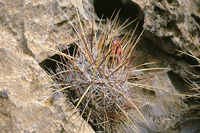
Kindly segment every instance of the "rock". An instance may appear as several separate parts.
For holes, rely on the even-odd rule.
[[[172,56],[177,57],[177,62],[170,67],[176,66],[180,66],[176,68],[175,67],[174,71],[183,77],[187,77],[191,79],[198,80],[200,76],[195,76],[200,74],[198,70],[192,69],[188,66],[191,65],[198,64],[198,62],[187,56],[181,53],[176,50],[186,51],[188,53],[192,54],[197,57],[200,57],[199,47],[200,45],[200,38],[199,40],[200,32],[200,11],[199,13],[200,2],[196,1],[196,0],[188,2],[184,0],[177,0],[173,1],[171,0],[153,1],[149,1],[141,0],[143,1],[131,0],[138,4],[141,8],[145,15],[144,19],[144,23],[143,27],[144,27],[146,31],[143,36],[149,41],[151,41],[156,45],[160,47],[164,52],[169,53],[168,57],[172,55]]]
[[[39,65],[36,58],[37,54],[36,49],[40,53],[41,48],[37,48],[43,46],[41,40],[39,44],[33,46],[33,44],[39,41],[38,37],[43,40],[46,32],[41,31],[41,32],[37,34],[27,30],[25,27],[35,27],[33,23],[24,25],[23,21],[23,17],[19,16],[28,15],[25,11],[21,14],[17,11],[21,11],[27,6],[27,3],[17,2],[12,1],[10,2],[5,1],[1,2],[1,6],[0,10],[1,14],[1,19],[0,46],[0,115],[0,132],[4,133],[7,132],[65,132],[69,133],[86,132],[94,132],[88,124],[80,117],[78,113],[74,113],[72,116],[73,106],[62,96],[55,98],[52,92],[52,88],[49,83],[53,83],[52,82],[49,77]],[[36,35],[31,36],[27,39],[28,32]],[[33,43],[27,43],[31,40],[36,42]],[[29,3],[28,5],[34,5],[34,3]],[[34,11],[29,8],[31,13]],[[38,21],[42,21],[39,18]],[[39,34],[43,36],[37,35]]]
[[[144,11],[145,16],[145,20],[144,27],[146,27],[146,30],[150,32],[158,37],[162,38],[162,40],[167,39],[165,40],[171,42],[171,46],[175,45],[178,49],[185,50],[190,50],[198,57],[200,56],[197,48],[199,45],[199,21],[198,21],[200,17],[199,6],[200,3],[194,0],[194,1],[187,2],[183,0],[177,0],[173,1],[169,0],[155,1],[148,1],[148,2],[144,0],[143,1],[131,0],[141,6],[142,10],[143,11]],[[175,55],[175,49],[173,50],[168,50],[163,48],[163,50],[167,52]],[[162,43],[158,44],[162,49],[163,45]]]
[[[80,14],[80,18],[83,25],[83,29],[87,30],[91,26],[93,17],[93,5],[94,0],[82,0],[78,1],[68,0],[63,1],[55,0],[42,0],[38,1],[24,0],[26,1],[18,0],[10,1],[2,0],[0,3],[0,25],[1,29],[0,36],[0,115],[0,132],[94,132],[90,126],[76,113],[69,119],[72,114],[73,106],[61,93],[52,94],[52,88],[50,86],[53,82],[40,66],[45,59],[54,55],[50,48],[54,49],[61,45],[70,44],[78,38],[71,24],[76,28],[82,28],[77,25],[78,19],[78,11]],[[169,69],[161,72],[143,73],[144,77],[149,75],[153,78],[145,84],[164,89],[149,91],[151,90],[145,90],[139,93],[143,98],[143,104],[138,106],[146,119],[150,124],[150,128],[138,117],[135,111],[131,112],[138,120],[137,127],[143,132],[161,132],[170,131],[177,132],[178,129],[173,130],[176,123],[178,122],[183,110],[188,107],[183,102],[184,97],[177,95],[188,93],[188,88],[182,78],[188,78],[194,80],[199,80],[200,71],[190,66],[198,64],[198,62],[190,57],[176,50],[181,50],[193,54],[198,58],[200,57],[199,46],[200,42],[199,38],[200,30],[200,1],[194,0],[189,2],[184,0],[156,0],[152,1],[140,0],[120,0],[112,7],[122,8],[123,6],[120,24],[130,16],[131,20],[136,17],[140,17],[140,22],[137,34],[145,28],[142,38],[138,45],[138,49],[142,52],[138,55],[135,63],[139,64],[149,62],[157,62],[157,64],[148,65],[147,68],[158,68],[163,67]],[[123,36],[129,29],[135,26],[134,24],[119,33],[118,37]],[[97,13],[94,17],[97,25],[100,21],[100,18],[95,7],[94,9]],[[110,2],[102,0],[98,5],[106,6]],[[106,20],[104,19],[100,28],[100,32],[105,26]],[[101,6],[100,10],[104,11]],[[166,126],[165,122],[169,123]],[[175,116],[173,112],[177,113]]]

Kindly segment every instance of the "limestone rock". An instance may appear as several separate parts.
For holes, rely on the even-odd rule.
[[[73,110],[73,106],[61,94],[52,94],[52,90],[51,86],[53,82],[39,65],[44,60],[53,55],[49,48],[56,48],[60,45],[71,44],[77,37],[71,23],[77,28],[81,28],[76,25],[78,20],[77,12],[79,12],[81,21],[83,23],[84,29],[88,29],[91,25],[93,13],[93,4],[94,0],[64,0],[42,0],[38,1],[26,0],[15,0],[11,1],[5,0],[0,1],[0,100],[0,132],[90,132],[94,132],[90,126],[76,113],[69,119]],[[199,36],[200,32],[200,2],[197,0],[188,1],[181,0],[118,0],[127,7],[128,15],[123,12],[126,17],[132,14],[135,17],[140,17],[141,21],[141,29],[146,28],[138,47],[142,52],[137,58],[137,63],[156,62],[158,63],[149,66],[154,67],[164,67],[169,69],[160,74],[156,73],[151,73],[152,79],[146,84],[162,88],[166,91],[149,91],[143,96],[146,101],[139,106],[144,116],[150,124],[150,128],[138,119],[137,125],[141,132],[163,132],[172,131],[176,122],[181,114],[181,111],[175,109],[184,109],[185,105],[182,101],[182,97],[170,95],[188,92],[188,88],[182,84],[184,84],[182,77],[198,80],[200,72],[195,68],[190,67],[198,63],[189,57],[175,50],[176,49],[192,53],[197,57],[200,57],[199,47],[200,43]],[[95,22],[99,23],[98,15],[95,15]],[[122,35],[128,31],[126,29],[117,35]],[[105,18],[101,27],[105,26]],[[100,0],[105,2],[104,7],[108,0]],[[175,116],[172,112],[177,111]],[[133,115],[138,114],[133,111]],[[120,8],[120,4],[116,7]],[[167,121],[168,125],[164,125]]]
[[[199,1],[195,0],[188,2],[184,0],[177,0],[173,1],[171,0],[167,0],[157,1],[159,0],[151,1],[147,1],[143,0],[141,1],[133,0],[131,1],[135,2],[140,5],[145,15],[145,20],[144,27],[146,27],[146,30],[159,37],[163,40],[170,42],[170,46],[168,47],[175,47],[178,49],[189,51],[190,50],[198,57],[200,56],[199,53],[198,49],[197,49],[199,45],[199,28],[200,22],[199,24],[200,14],[199,9],[200,5]],[[160,43],[159,46],[165,51],[172,54],[175,54],[174,48],[170,50],[164,48],[164,44]]]
[[[41,40],[39,44],[32,46],[32,44],[28,43],[30,40],[38,42],[37,38],[44,39],[45,35],[45,31],[42,31],[39,33],[29,37],[28,39],[26,38],[27,32],[33,32],[30,30],[26,31],[26,27],[30,27],[35,25],[32,23],[29,25],[24,23],[22,15],[28,15],[24,10],[24,14],[20,14],[19,12],[26,8],[27,2],[23,3],[19,1],[11,1],[9,2],[5,1],[1,2],[1,6],[0,10],[1,14],[1,18],[0,47],[0,132],[4,133],[9,132],[38,132],[65,132],[69,133],[86,132],[94,132],[88,124],[80,117],[78,113],[72,115],[73,107],[66,99],[61,96],[58,98],[54,98],[52,91],[52,89],[48,83],[52,82],[49,77],[39,65],[35,58],[34,58],[37,52],[33,50],[38,49],[40,52]],[[30,13],[34,11],[29,8]],[[30,5],[34,5],[34,3],[29,3]],[[43,36],[37,35],[39,34]]]
[[[131,0],[138,4],[141,8],[145,15],[144,20],[144,24],[143,26],[146,30],[144,37],[151,41],[156,45],[160,47],[164,52],[169,53],[169,57],[171,55],[178,59],[177,64],[173,64],[173,66],[179,66],[173,70],[183,77],[188,77],[191,79],[199,79],[199,71],[192,69],[188,65],[193,65],[198,63],[185,55],[175,50],[181,50],[194,55],[197,57],[200,57],[199,47],[200,45],[200,38],[199,40],[200,32],[200,11],[199,6],[200,8],[200,2],[196,0],[191,1],[179,0],[164,0],[160,1],[156,0],[152,1],[141,0],[143,1]]]

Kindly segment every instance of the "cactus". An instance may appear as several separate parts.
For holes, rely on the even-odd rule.
[[[129,23],[126,21],[120,26],[117,15],[113,20],[107,20],[107,22],[102,33],[100,33],[98,27],[96,30],[94,19],[91,27],[93,27],[86,32],[81,23],[77,23],[77,28],[69,21],[77,34],[78,40],[69,35],[75,42],[69,46],[74,48],[71,50],[68,45],[64,51],[62,47],[60,47],[56,50],[52,49],[52,51],[60,55],[61,62],[57,62],[56,73],[52,73],[56,88],[55,92],[62,92],[66,95],[67,99],[75,105],[74,113],[78,110],[83,118],[97,131],[112,132],[116,131],[121,132],[127,132],[131,130],[133,132],[140,132],[135,125],[135,118],[129,114],[130,110],[135,110],[141,117],[143,122],[147,124],[145,119],[137,107],[137,104],[143,100],[136,94],[144,88],[149,88],[149,85],[144,85],[145,79],[138,79],[138,70],[134,69],[138,66],[134,65],[133,66],[133,61],[140,52],[136,52],[136,46],[144,30],[142,32],[138,37],[134,34],[137,28],[139,21],[137,23],[135,28],[130,30],[127,34],[122,37],[117,36],[120,31],[128,26],[132,23],[138,21],[136,19]],[[101,23],[97,26],[100,27]],[[147,64],[141,64],[140,66]],[[144,70],[150,70],[149,68]]]

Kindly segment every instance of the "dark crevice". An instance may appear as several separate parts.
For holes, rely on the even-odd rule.
[[[200,27],[200,18],[194,14],[191,14],[191,16]]]
[[[141,10],[139,6],[134,3],[130,1],[129,1],[125,3],[123,3],[119,0],[108,0],[110,1],[104,0],[94,0],[94,5],[95,11],[98,17],[101,18],[103,14],[104,16],[103,15],[104,20],[106,18],[111,18],[112,15],[115,10],[115,15],[118,13],[116,12],[120,10],[120,12],[119,17],[122,18],[126,18],[126,19],[130,17],[132,20],[138,17],[140,17],[141,20],[144,19],[144,14]]]
[[[67,20],[62,20],[64,21],[61,21],[55,24],[54,25],[59,27],[68,22]]]
[[[151,41],[162,49],[162,51],[163,51],[172,55],[176,55],[176,53],[175,49],[179,49],[179,47],[174,44],[170,37],[159,37],[148,31],[145,31],[143,35],[144,38],[149,40],[150,41]]]
[[[180,59],[183,60],[189,64],[189,65],[194,66],[198,66],[199,64],[199,62],[194,58],[188,55],[184,54],[181,58],[180,56]],[[194,69],[199,72],[200,72],[200,67],[193,67],[193,69]]]
[[[47,73],[50,73],[49,69],[50,70],[51,70],[55,73],[56,73],[55,69],[56,71],[56,63],[57,62],[53,61],[54,60],[59,61],[60,63],[61,59],[60,61],[60,57],[57,53],[56,55],[54,55],[50,57],[49,58],[49,59],[46,59],[39,64]],[[54,59],[52,60],[51,59],[52,59]]]
[[[175,32],[175,34],[174,32],[175,36],[181,36],[181,32],[177,25],[175,20],[168,22],[166,28],[171,30]]]
[[[143,52],[146,58],[147,56],[147,59],[142,62],[143,63],[148,61],[148,57],[148,56],[152,58],[150,60],[156,61],[159,68],[160,67],[167,67],[171,66],[172,67],[177,65],[177,61],[181,59],[173,54],[167,52],[162,49],[157,43],[162,43],[161,42],[158,38],[156,43],[152,38],[155,38],[156,40],[156,37],[150,36],[152,37],[150,37],[145,34],[144,35],[141,41],[139,42],[138,47],[142,52],[142,54]],[[171,68],[174,70],[176,70],[176,68]]]
[[[174,17],[174,16],[169,13],[169,11],[163,8],[161,8],[157,3],[154,7],[154,10],[156,14],[160,16],[163,20],[167,22],[175,18]]]
[[[173,1],[174,0],[167,0],[167,1],[170,5]]]
[[[157,6],[155,6],[154,9],[154,11],[158,14],[162,15],[168,12],[166,12],[166,11],[162,9]]]
[[[185,93],[190,91],[189,90],[187,86],[185,85],[187,84],[182,78],[180,75],[175,73],[171,71],[170,71],[167,73],[173,85],[176,89],[177,90],[181,93]]]
[[[154,44],[158,46],[159,48],[160,49],[156,48],[157,50],[155,51],[163,51],[168,57],[172,57],[174,59],[178,61],[182,61],[181,60],[185,62],[190,65],[199,65],[199,62],[195,59],[188,55],[184,54],[181,57],[176,55],[180,54],[180,52],[175,51],[178,50],[182,51],[179,47],[174,44],[170,37],[166,37],[162,38],[158,37],[151,33],[147,31],[143,34],[143,39],[147,40],[148,42],[152,42],[151,47],[150,49],[147,50],[153,49],[151,48],[154,47],[152,45]],[[194,67],[193,70],[198,73],[196,73],[197,75],[200,71],[200,68],[198,67]]]
[[[61,57],[61,55],[56,54],[43,61],[39,64],[46,72],[50,74],[52,70],[55,74],[56,72],[56,67],[57,69],[56,61],[60,62],[62,62],[62,60],[60,60],[64,57],[63,56]],[[74,49],[76,49],[75,45],[73,44],[69,45],[70,46],[68,49],[64,49],[60,48],[62,49],[62,53],[66,53],[68,55],[72,56],[74,51]],[[66,57],[65,60],[67,60]],[[53,61],[54,59],[55,61]]]
[[[130,22],[138,17],[140,21],[138,28],[141,32],[143,28],[142,27],[144,23],[144,14],[140,7],[135,3],[130,0],[123,1],[123,2],[119,0],[94,0],[93,4],[94,6],[95,11],[98,17],[101,18],[103,15],[103,19],[107,19],[106,18],[110,19],[114,11],[115,11],[113,19],[116,16],[118,11],[120,11],[119,14],[119,19],[122,23],[123,22],[128,19],[129,19],[129,23]]]

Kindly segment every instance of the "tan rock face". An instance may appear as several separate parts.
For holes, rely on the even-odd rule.
[[[48,51],[44,48],[47,44],[45,42],[49,36],[49,29],[51,18],[50,19],[51,13],[47,8],[52,8],[47,6],[52,4],[51,1],[39,1],[33,3],[29,1],[25,2],[15,1],[2,1],[0,10],[1,14],[1,21],[0,28],[1,26],[0,39],[0,110],[0,132],[4,133],[9,132],[69,132],[74,133],[81,132],[94,132],[83,120],[76,112],[73,116],[72,113],[73,106],[61,96],[57,97],[52,94],[52,88],[47,84],[52,82],[44,71],[39,65],[37,61],[47,57],[48,54],[44,55],[41,54]],[[51,45],[47,46],[51,48]]]
[[[76,25],[78,19],[77,13],[79,10],[81,20],[85,29],[91,26],[93,10],[93,0],[82,0],[78,1],[70,0],[61,1],[57,0],[18,0],[14,1],[2,0],[0,3],[0,99],[0,132],[82,132],[94,132],[88,124],[76,113],[71,117],[73,106],[60,93],[56,94],[52,94],[52,88],[48,86],[52,85],[52,81],[38,64],[54,54],[48,49],[55,48],[60,45],[71,44],[77,37],[70,23],[74,24],[76,28],[81,28]],[[189,66],[197,63],[187,56],[176,51],[177,49],[193,53],[196,57],[200,57],[199,47],[200,43],[199,36],[200,32],[200,2],[197,0],[190,1],[184,0],[164,0],[160,1],[156,0],[152,1],[148,0],[121,0],[121,4],[129,4],[134,7],[137,13],[132,16],[144,17],[144,23],[141,27],[146,28],[141,41],[138,47],[142,52],[137,58],[137,63],[158,62],[150,67],[165,67],[169,68],[170,72],[143,73],[154,77],[147,84],[152,86],[164,88],[165,91],[159,90],[147,91],[142,94],[145,102],[138,106],[150,125],[150,127],[141,122],[139,117],[136,124],[141,132],[158,132],[169,131],[179,119],[178,115],[174,116],[173,112],[180,113],[179,109],[186,105],[182,103],[182,97],[175,96],[169,94],[179,94],[180,91],[187,92],[188,87],[179,84],[185,84],[174,75],[176,75],[198,80],[199,71]],[[128,31],[126,29],[116,36],[122,35]],[[96,22],[99,23],[99,18],[95,15]],[[105,26],[105,19],[100,30]],[[132,10],[127,8],[128,11],[132,13]],[[132,112],[134,115],[138,113]],[[103,7],[99,9],[103,10]]]
[[[47,75],[38,64],[33,57],[25,54],[23,52],[17,45],[19,44],[12,35],[4,31],[0,33],[2,38],[0,42],[2,44],[0,50],[1,59],[0,57],[1,64],[0,67],[1,72],[0,93],[0,104],[1,102],[0,111],[0,124],[1,122],[0,131],[3,132],[26,132],[62,132],[93,132],[89,126],[81,129],[80,127],[86,123],[80,118],[78,118],[78,114],[75,114],[67,123],[67,121],[71,116],[70,110],[72,110],[73,106],[63,98],[55,99],[47,83],[51,82]]]

